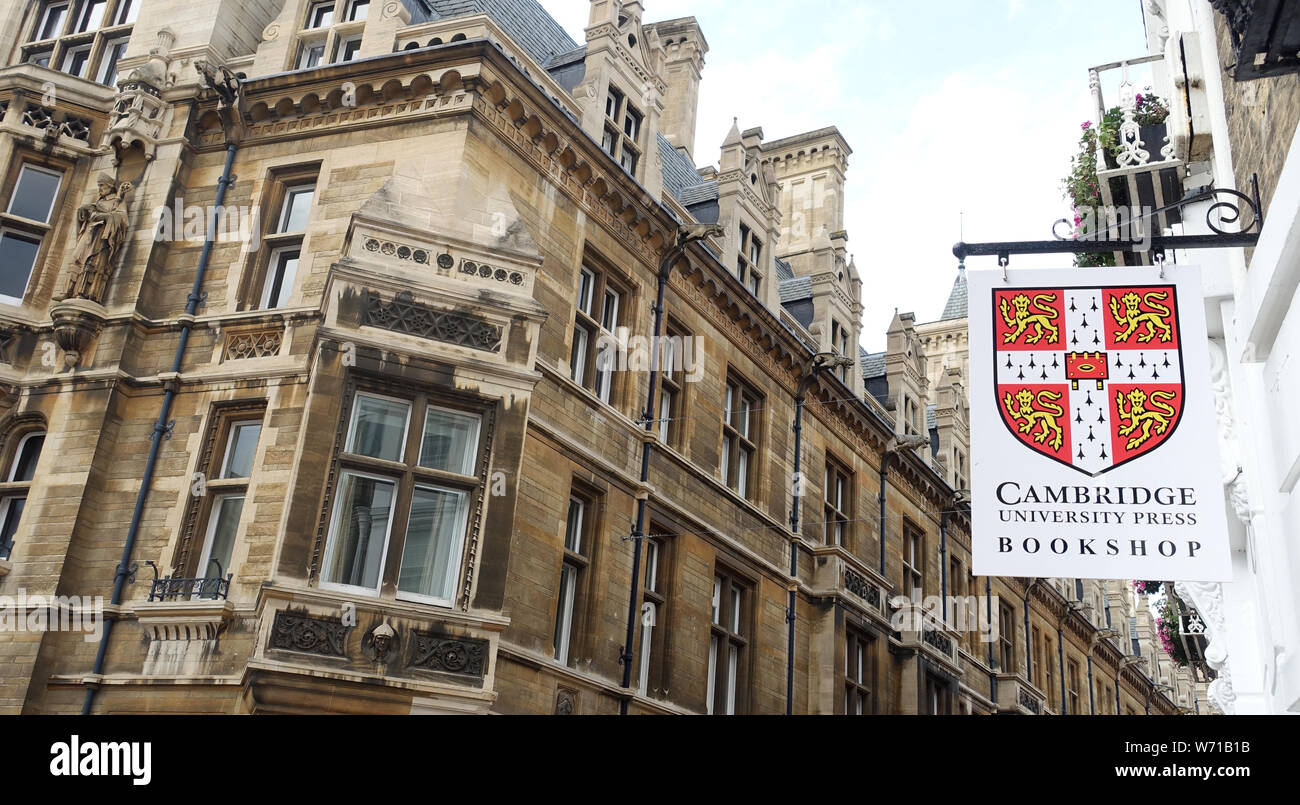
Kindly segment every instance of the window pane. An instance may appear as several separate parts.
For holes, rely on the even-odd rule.
[[[659,421],[659,436],[662,441],[668,441],[670,432],[673,395],[670,391],[664,390],[661,394],[660,402]]]
[[[741,614],[742,592],[738,588],[732,587],[730,592],[731,604],[731,631],[736,634],[741,634]]]
[[[562,567],[559,589],[559,599],[557,605],[556,625],[553,643],[556,660],[567,665],[572,622],[573,597],[576,585],[577,569],[565,563]]]
[[[40,40],[49,39],[57,36],[61,33],[67,14],[68,7],[66,3],[52,5],[48,7],[37,30],[36,39]]]
[[[20,300],[23,296],[41,244],[40,238],[5,231],[0,237],[0,295]]]
[[[370,0],[352,0],[348,16],[348,21],[356,21],[363,20],[367,18],[369,4]]]
[[[713,624],[721,624],[720,616],[721,578],[715,577],[713,588],[711,607],[712,617]]]
[[[124,53],[127,45],[127,39],[120,39],[109,42],[105,49],[97,82],[109,86],[115,86],[118,78],[117,64]]]
[[[343,62],[347,62],[353,60],[359,51],[361,43],[361,37],[356,37],[341,41],[340,48],[340,58],[336,61]]]
[[[739,651],[737,647],[729,644],[727,678],[726,701],[726,714],[731,715],[735,713],[736,698],[736,690],[738,667],[738,657]]]
[[[580,384],[585,384],[586,378],[585,372],[588,338],[586,330],[581,328],[575,328],[571,356],[571,379]]]
[[[612,332],[617,328],[620,298],[617,292],[606,288],[604,299],[601,324],[608,331]]]
[[[90,45],[84,46],[68,50],[65,55],[60,69],[64,72],[77,77],[84,77],[90,53]]]
[[[649,624],[643,624],[641,636],[638,681],[638,694],[644,696],[648,693],[648,684],[650,653],[653,643],[653,625],[655,621],[655,606],[651,602],[648,606]]]
[[[106,5],[106,0],[88,0],[83,12],[79,16],[74,32],[84,32],[98,29],[102,21]]]
[[[0,558],[7,559],[10,554],[13,537],[18,527],[25,505],[26,495],[7,498],[0,504],[0,508],[3,512],[3,517],[0,521]]]
[[[314,4],[309,11],[307,28],[313,28],[323,27],[332,24],[334,4],[331,2]]]
[[[23,165],[15,188],[11,197],[8,210],[10,214],[37,221],[48,222],[61,179],[61,174],[37,169],[29,165]]]
[[[251,422],[249,423],[238,423],[233,426],[222,478],[246,478],[250,476],[252,464],[261,428],[261,422]]]
[[[410,405],[403,402],[358,394],[353,419],[353,424],[347,447],[347,452],[375,458],[398,462],[403,461],[405,434]]]
[[[314,196],[314,185],[287,188],[281,219],[279,232],[283,233],[300,232],[304,231]]]
[[[263,309],[273,309],[281,307],[286,303],[292,292],[300,257],[300,249],[284,249],[276,252],[272,255],[263,296]]]
[[[394,495],[394,484],[390,482],[346,473],[342,480],[333,534],[325,562],[324,581],[377,589],[384,547],[391,518]]]
[[[736,476],[736,491],[743,496],[747,495],[748,491],[748,474],[750,455],[750,451],[746,448],[739,449],[739,459]]]
[[[708,660],[707,687],[706,701],[707,705],[707,713],[711,715],[715,712],[716,683],[718,646],[719,640],[718,636],[712,635],[710,641]]]
[[[582,547],[582,530],[585,511],[585,506],[583,502],[571,497],[566,520],[565,543],[566,549],[575,553],[581,553]]]
[[[584,268],[580,270],[580,281],[578,295],[578,304],[580,309],[589,314],[591,310],[591,305],[594,286],[594,275]]]
[[[419,464],[423,467],[472,476],[477,455],[480,419],[476,416],[429,407],[426,414]]]
[[[23,439],[14,458],[11,472],[8,480],[12,482],[28,482],[33,479],[35,470],[40,457],[45,439],[45,433],[30,434]]]
[[[237,530],[245,498],[244,494],[218,498],[213,504],[212,519],[205,555],[206,560],[202,567],[197,568],[197,575],[201,578],[224,578],[229,572],[231,558]]]
[[[647,543],[647,549],[646,588],[652,591],[658,592],[659,544],[652,540]]]
[[[297,65],[297,69],[310,69],[319,66],[323,60],[325,46],[322,42],[321,44],[303,44]]]
[[[140,0],[120,0],[116,11],[114,24],[118,25],[132,23],[136,20]]]
[[[411,509],[398,584],[399,591],[445,599],[451,599],[460,563],[460,550],[465,520],[464,514],[467,497],[464,492],[437,488],[416,487],[413,492]]]

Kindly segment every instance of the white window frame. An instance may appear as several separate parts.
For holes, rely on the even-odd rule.
[[[114,10],[112,26],[131,24],[135,22],[138,16],[139,7],[141,0],[119,0],[117,6]]]
[[[218,476],[219,480],[229,480],[235,478],[251,478],[251,467],[249,476],[238,476],[228,477],[227,472],[229,468],[236,435],[241,427],[257,425],[260,429],[263,425],[263,419],[258,418],[231,421],[221,468]],[[259,428],[258,442],[260,442],[261,432]]]
[[[413,483],[411,499],[408,503],[407,518],[407,533],[404,538],[403,555],[398,557],[398,576],[395,588],[395,595],[398,600],[431,604],[443,607],[450,606],[456,595],[455,580],[459,576],[464,559],[464,551],[468,525],[469,506],[472,495],[469,491],[448,486],[426,483]],[[452,555],[456,560],[448,562],[447,573],[444,579],[450,592],[446,598],[400,590],[402,568],[404,564],[406,541],[410,535],[410,509],[414,504],[414,493],[420,489],[455,494],[461,496],[455,517],[458,528],[458,535]],[[386,543],[380,570],[380,585],[382,586],[383,576],[388,557]],[[395,488],[394,503],[397,497]]]
[[[96,82],[102,84],[115,87],[120,73],[117,68],[117,64],[121,59],[111,61],[110,57],[113,50],[116,46],[121,45],[124,56],[129,40],[129,36],[122,36],[105,40],[97,70]],[[112,84],[107,81],[107,72],[111,65],[114,73]]]
[[[48,225],[60,191],[63,176],[63,172],[50,169],[24,162],[20,169],[19,176],[10,197],[6,210],[6,214],[22,220]],[[18,195],[18,190],[22,184],[22,175],[30,170],[35,173],[41,173],[53,176],[58,180],[44,219],[35,219],[17,215],[12,212],[15,201]]]
[[[86,78],[85,73],[89,71],[93,47],[92,43],[88,42],[83,44],[76,45],[65,49],[60,60],[58,70],[68,75],[80,78]],[[74,56],[81,53],[85,53],[85,60],[82,64],[81,72],[70,72],[70,63]]]
[[[212,503],[209,509],[207,527],[205,531],[204,547],[200,554],[200,560],[195,569],[196,578],[214,578],[207,576],[207,568],[210,561],[216,527],[220,519],[221,506],[226,500],[236,498],[243,499],[247,504],[247,490],[214,495]],[[240,516],[235,525],[235,534],[230,565],[233,565],[234,549],[239,540],[239,531],[243,521],[244,511],[242,503]],[[228,566],[222,569],[225,574],[230,574],[232,569]],[[198,592],[190,597],[196,599],[203,597]],[[223,579],[227,576],[223,575],[215,578]]]
[[[414,405],[411,400],[367,391],[357,391],[354,396],[352,408],[349,416],[350,420],[348,432],[344,444],[344,453],[360,456],[380,461],[389,461],[393,463],[405,463],[405,450],[409,435],[409,430],[412,418]],[[366,456],[351,449],[355,432],[359,407],[356,403],[363,397],[397,403],[404,405],[406,409],[405,424],[401,442],[403,451],[401,456],[395,460]]]
[[[300,42],[298,55],[295,61],[294,70],[315,69],[325,64],[327,42],[323,40],[304,40]],[[311,51],[319,48],[319,56],[314,64],[309,64]]]
[[[446,473],[471,478],[478,458],[482,426],[482,416],[456,408],[428,403],[425,406],[425,419],[421,424],[420,442],[416,462],[416,466],[429,471]],[[424,463],[424,438],[427,432],[427,415],[430,410],[438,411],[449,414],[474,420],[474,426],[472,442],[473,451],[470,455],[470,472],[464,472],[427,467]],[[408,421],[411,415],[408,411]]]
[[[301,264],[302,254],[302,247],[299,243],[291,246],[286,246],[274,249],[269,258],[259,306],[259,310],[270,310],[281,309],[287,306],[287,302],[292,296],[297,277],[298,265],[291,270],[286,267],[280,286],[280,297],[279,304],[272,306],[270,298],[272,291],[275,286],[274,279],[277,273],[281,257],[290,252],[298,252],[298,263]]]
[[[306,18],[304,24],[304,30],[311,31],[327,29],[334,24],[334,15],[338,8],[342,0],[318,0],[309,4]],[[316,24],[312,23],[313,19],[322,8],[329,5],[329,20]]]
[[[23,287],[23,296],[15,297],[0,293],[0,303],[6,303],[17,306],[21,306],[27,290],[30,284],[43,244],[43,235],[34,234],[26,230],[9,227],[0,226],[0,239],[7,235],[12,235],[37,241],[37,254],[28,270],[26,282]]]
[[[350,469],[341,469],[339,473],[330,528],[321,565],[320,588],[344,592],[354,592],[371,597],[377,596],[383,584],[393,524],[395,519],[400,480],[392,477]],[[332,564],[334,553],[337,549],[338,531],[342,514],[342,495],[338,494],[344,487],[346,478],[350,476],[378,481],[390,484],[393,490],[394,507],[390,511],[380,552],[380,560],[375,587],[371,588],[326,580],[326,571]]]
[[[368,11],[371,4],[371,0],[347,0],[345,15],[345,19],[340,20],[340,22],[361,22],[368,19]],[[355,17],[356,9],[359,6],[365,8],[366,12],[360,17]]]
[[[359,33],[352,35],[339,37],[336,42],[333,58],[330,64],[340,64],[349,63],[356,60],[360,52],[363,36]],[[347,48],[350,43],[356,43],[357,49],[351,58],[345,58]]]
[[[287,185],[284,188],[284,195],[275,233],[276,235],[299,234],[304,233],[311,219],[311,213],[315,205],[315,192],[317,183],[313,181]],[[307,217],[304,221],[303,229],[291,231],[287,230],[292,203],[295,197],[306,191],[310,191],[312,199],[307,208]]]
[[[574,601],[576,596],[579,568],[564,561],[561,571],[560,583],[563,588],[563,611],[557,614],[560,624],[559,646],[555,647],[555,661],[561,665],[567,666],[570,658],[571,642],[573,627],[573,617]]]
[[[76,34],[91,33],[102,28],[108,7],[108,0],[81,0],[77,7],[78,14],[74,24],[74,29],[69,34]],[[100,8],[98,18],[92,23],[90,19],[91,10],[97,3]],[[81,27],[84,23],[85,27]]]
[[[46,6],[33,32],[34,37],[40,34],[46,26],[53,10],[62,8],[63,18],[59,27],[51,36],[31,39],[32,42],[43,41],[51,41],[58,38],[62,35],[63,29],[67,29],[72,3],[70,2],[51,3]]]

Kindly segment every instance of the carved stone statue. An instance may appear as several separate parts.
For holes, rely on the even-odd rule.
[[[72,271],[64,298],[81,298],[101,303],[117,257],[125,240],[128,228],[127,199],[133,185],[129,182],[117,183],[113,177],[102,173],[98,180],[98,199],[79,208],[76,213],[77,227],[76,247],[72,259]]]

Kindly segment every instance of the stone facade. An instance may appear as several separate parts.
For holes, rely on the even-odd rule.
[[[26,282],[0,301],[5,348],[0,371],[0,490],[9,524],[0,595],[105,597],[110,626],[100,641],[74,631],[20,632],[1,642],[3,711],[19,713],[580,713],[777,713],[786,710],[788,592],[795,591],[794,712],[1082,712],[1079,667],[1113,683],[1125,713],[1174,708],[1048,584],[971,578],[967,512],[926,451],[897,449],[895,416],[868,394],[862,373],[821,374],[809,385],[802,432],[803,484],[794,484],[796,393],[818,351],[849,352],[858,339],[861,287],[831,195],[808,197],[817,230],[806,245],[787,245],[783,181],[842,182],[849,148],[832,129],[764,145],[757,130],[724,144],[719,167],[695,169],[688,146],[705,43],[692,19],[643,26],[641,3],[593,0],[583,49],[530,0],[496,4],[495,16],[438,0],[357,4],[200,2],[118,1],[107,12],[126,43],[110,90],[99,43],[79,78],[73,21],[43,40],[48,3],[6,5],[0,89],[0,161],[17,182],[6,182],[4,227],[37,244]],[[127,237],[96,307],[60,308],[76,245],[77,208],[96,199],[99,173],[132,183]],[[667,268],[666,330],[696,350],[664,375],[670,406],[647,406],[648,371],[597,363],[601,335],[651,335],[660,262]],[[910,587],[965,596],[996,595],[1015,629],[1006,661],[950,612],[927,623],[900,620],[890,600]],[[808,322],[791,312],[783,284],[809,278],[818,291]],[[725,233],[671,255],[682,222],[720,225]],[[637,502],[646,500],[642,570],[630,594]],[[204,222],[224,192],[217,218],[235,233],[205,241]],[[758,256],[758,288],[744,281],[731,255]],[[31,199],[49,200],[46,221],[13,212]],[[753,255],[742,248],[739,222],[767,239]],[[1043,641],[1032,664],[1023,625]],[[961,417],[948,379],[945,417]],[[847,348],[832,338],[831,323],[850,330]]]

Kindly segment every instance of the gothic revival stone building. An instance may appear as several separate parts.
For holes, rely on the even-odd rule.
[[[592,0],[584,44],[573,41],[534,0],[43,0],[4,6],[0,77],[0,327],[1,592],[29,614],[59,595],[62,610],[94,616],[93,596],[104,596],[102,635],[51,629],[4,634],[0,704],[7,712],[184,713],[784,713],[813,713],[1172,712],[1176,707],[1050,584],[971,577],[966,508],[964,366],[936,376],[912,317],[896,318],[885,355],[858,354],[863,281],[848,252],[841,199],[851,148],[834,127],[776,140],[737,125],[714,156],[694,153],[696,102],[709,44],[693,18],[646,23],[639,1]],[[970,598],[923,622],[890,601],[916,591]],[[997,642],[957,627],[975,599],[1003,628]],[[792,429],[802,391],[802,431]]]

